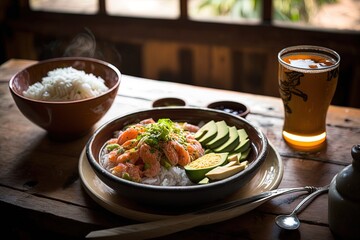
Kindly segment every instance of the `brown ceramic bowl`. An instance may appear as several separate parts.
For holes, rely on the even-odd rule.
[[[237,115],[237,116],[245,118],[250,112],[250,109],[244,104],[239,102],[231,101],[219,101],[211,103],[206,107],[213,109],[221,110],[229,113]]]
[[[127,114],[119,117],[106,123],[96,130],[86,145],[86,152],[89,163],[96,174],[102,181],[117,192],[119,196],[141,204],[166,207],[177,207],[192,206],[209,203],[224,198],[237,191],[245,184],[248,183],[257,172],[264,161],[267,155],[269,147],[267,139],[261,131],[245,119],[222,111],[203,108],[181,107],[162,107],[139,111]],[[127,124],[135,123],[148,118],[152,118],[156,121],[161,118],[169,118],[173,121],[184,121],[194,124],[203,124],[211,120],[217,121],[224,120],[230,127],[230,125],[245,129],[250,138],[252,151],[248,158],[249,166],[241,172],[222,180],[205,184],[200,184],[188,186],[160,186],[148,185],[125,180],[114,175],[103,168],[99,163],[100,154],[105,143],[114,136],[114,132],[123,129]]]
[[[169,97],[165,98],[161,98],[154,101],[153,102],[152,106],[155,107],[167,107],[182,106],[186,106],[186,102],[182,99],[173,97]]]
[[[14,75],[9,82],[9,88],[17,106],[22,113],[31,121],[47,131],[50,137],[59,140],[63,140],[74,139],[84,135],[90,131],[96,122],[100,120],[110,108],[114,100],[118,90],[121,79],[121,73],[116,67],[106,62],[97,59],[78,57],[67,57],[65,58],[58,58],[41,61],[35,64],[30,66]],[[105,84],[110,90],[96,97],[70,101],[51,101],[35,100],[24,96],[22,91],[26,91],[30,86],[36,82],[41,82],[42,78],[46,76],[48,72],[57,68],[71,67],[80,70],[84,70],[87,74],[91,73],[101,77],[105,80]]]

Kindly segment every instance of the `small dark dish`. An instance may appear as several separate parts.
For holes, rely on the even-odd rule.
[[[162,108],[157,108],[135,112],[119,117],[106,123],[96,130],[86,145],[86,152],[89,163],[98,177],[106,184],[117,191],[118,195],[141,204],[176,207],[187,206],[191,206],[210,203],[226,197],[240,189],[244,184],[248,183],[257,172],[264,161],[267,155],[269,147],[267,139],[261,131],[245,119],[222,111],[203,108],[177,107],[166,107]],[[113,133],[121,129],[128,124],[135,123],[148,118],[152,118],[156,121],[160,118],[169,118],[174,121],[184,121],[194,124],[204,123],[212,120],[216,121],[223,120],[229,125],[232,125],[246,130],[250,138],[252,151],[248,158],[249,166],[245,170],[225,179],[207,184],[187,186],[156,186],[137,183],[125,180],[115,176],[103,168],[99,163],[99,157],[102,149],[106,141],[113,137]]]
[[[154,101],[152,105],[154,107],[169,107],[182,106],[186,106],[186,102],[183,100],[179,98],[167,97],[169,98],[161,98]]]
[[[65,57],[63,58],[56,58],[42,61],[30,66],[14,75],[9,82],[9,88],[17,106],[22,113],[31,121],[47,131],[51,138],[57,140],[69,140],[77,138],[84,135],[89,132],[96,122],[102,118],[112,105],[117,93],[121,79],[121,73],[116,67],[106,62],[97,59],[78,57]],[[91,73],[98,77],[103,77],[106,86],[110,89],[108,91],[98,96],[80,100],[58,101],[35,100],[24,96],[22,92],[27,90],[29,86],[37,82],[41,82],[42,78],[46,76],[48,72],[58,68],[64,68],[66,67],[72,67],[78,70],[82,70],[89,74]]]
[[[209,104],[207,107],[213,109],[221,110],[244,118],[249,114],[250,110],[247,106],[239,102],[231,101],[217,101],[219,102],[214,102]]]

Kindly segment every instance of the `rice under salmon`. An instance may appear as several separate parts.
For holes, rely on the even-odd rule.
[[[173,122],[169,119],[160,119],[156,122],[152,119],[146,119],[136,124],[127,127],[119,131],[115,137],[107,141],[101,155],[100,164],[107,170],[118,177],[132,181],[146,184],[166,186],[184,186],[193,184],[187,176],[183,167],[194,160],[204,155],[204,150],[199,142],[194,138],[194,134],[198,129],[198,127],[187,123],[177,123]]]

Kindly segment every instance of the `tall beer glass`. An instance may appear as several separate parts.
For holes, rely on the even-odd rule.
[[[284,139],[288,144],[296,149],[303,150],[310,150],[319,149],[326,139],[326,117],[328,109],[336,89],[338,79],[340,58],[339,54],[332,50],[324,47],[303,45],[289,47],[282,50],[278,53],[278,60],[279,64],[278,75],[279,91],[283,102],[285,115],[282,135]]]

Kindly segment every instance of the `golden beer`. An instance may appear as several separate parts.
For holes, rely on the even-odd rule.
[[[326,139],[326,119],[327,111],[335,92],[338,80],[340,57],[335,51],[326,48],[314,46],[296,46],[287,48],[279,52],[278,56],[279,66],[278,76],[279,90],[284,106],[284,110],[285,116],[282,136],[290,146],[300,150],[311,150],[319,148]]]

